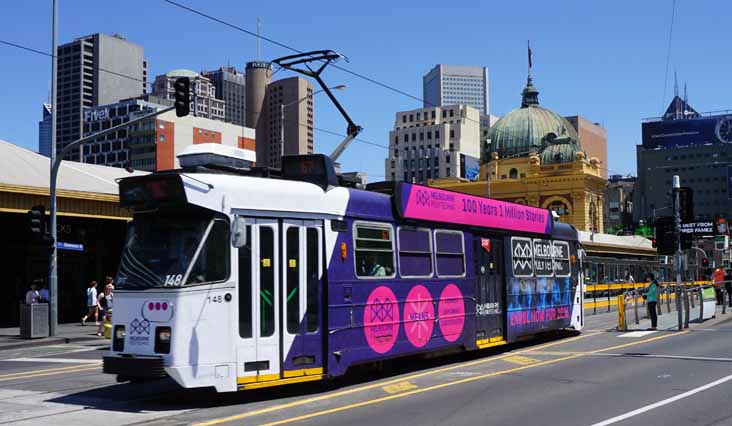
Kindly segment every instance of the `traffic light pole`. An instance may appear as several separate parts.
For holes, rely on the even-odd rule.
[[[680,185],[680,180],[678,175],[674,175],[673,178],[674,214],[675,224],[675,240],[677,248],[676,253],[676,259],[675,263],[676,267],[676,304],[678,320],[678,329],[683,330],[681,303],[681,295],[682,281],[681,277],[682,269],[682,254],[680,228],[681,224],[680,205],[679,191]]]
[[[49,269],[50,317],[49,332],[50,336],[55,336],[58,322],[58,314],[57,249],[57,178],[61,163],[65,155],[73,149],[85,143],[90,142],[98,138],[162,114],[176,109],[176,105],[148,114],[77,140],[68,144],[64,148],[56,157],[52,162],[50,178],[50,203],[51,251]],[[52,156],[55,152],[55,148],[52,148]]]

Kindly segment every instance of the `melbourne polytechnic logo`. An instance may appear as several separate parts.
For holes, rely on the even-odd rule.
[[[383,302],[378,299],[380,298],[375,298],[373,302],[370,306],[371,314],[371,318],[373,322],[384,322],[387,320],[392,321],[394,320],[393,313],[393,302],[387,297]]]
[[[421,190],[417,190],[416,195],[416,201],[417,205],[422,205],[427,206],[429,202],[430,198],[429,194],[427,191]]]
[[[516,277],[522,277],[531,276],[533,273],[533,268],[532,264],[533,260],[533,252],[531,239],[514,237],[511,241],[512,247],[512,257],[513,275]]]
[[[144,319],[140,320],[136,318],[130,323],[130,334],[133,335],[148,336],[150,333],[150,324],[148,320]]]

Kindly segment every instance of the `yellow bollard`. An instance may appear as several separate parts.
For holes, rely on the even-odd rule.
[[[618,300],[617,299],[618,313],[618,331],[627,331],[627,327],[625,315],[625,296],[622,294],[617,296]]]

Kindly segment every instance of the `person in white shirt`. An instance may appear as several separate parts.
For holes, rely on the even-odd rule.
[[[99,324],[98,317],[98,311],[97,288],[97,281],[92,281],[87,289],[87,305],[88,311],[86,315],[81,319],[81,325],[84,326],[88,318],[92,316],[94,317],[95,323],[97,325]]]

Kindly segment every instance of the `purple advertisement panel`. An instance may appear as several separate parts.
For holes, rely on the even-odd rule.
[[[549,210],[501,201],[413,184],[402,183],[398,190],[397,207],[401,216],[405,218],[418,219],[507,230],[546,234],[551,234],[551,215]]]

